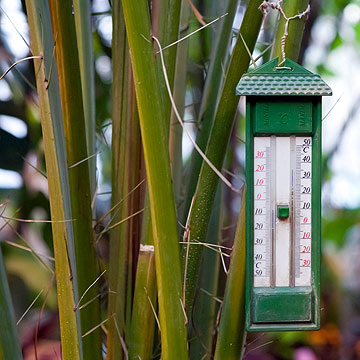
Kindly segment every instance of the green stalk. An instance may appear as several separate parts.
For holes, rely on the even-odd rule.
[[[138,206],[139,190],[127,198],[127,194],[140,182],[140,154],[141,142],[133,79],[122,8],[120,0],[114,0],[113,5],[113,39],[112,46],[113,68],[112,113],[113,120],[112,125],[112,206],[119,204],[114,212],[112,222],[116,223],[139,210]],[[109,292],[109,305],[108,309],[109,315],[116,314],[117,329],[113,320],[108,325],[108,350],[107,355],[109,359],[121,358],[123,351],[118,333],[118,329],[121,336],[126,339],[126,329],[130,323],[130,311],[132,304],[132,249],[138,247],[139,235],[138,217],[130,220],[111,230],[110,237],[109,288],[113,291]]]
[[[307,17],[305,16],[300,19],[297,18],[289,21],[288,32],[289,35],[286,38],[285,51],[286,57],[294,61],[297,61],[299,55],[305,24]],[[281,5],[283,9],[285,14],[288,18],[301,13],[306,10],[310,0],[284,0]],[[271,58],[279,57],[279,63],[282,59],[281,40],[284,34],[286,22],[282,15],[280,18],[275,35],[274,44],[272,50]]]
[[[185,320],[181,302],[181,284],[179,250],[178,245],[176,215],[171,180],[168,146],[168,134],[165,126],[156,61],[154,55],[154,45],[151,39],[150,20],[148,2],[144,0],[135,2],[131,0],[122,0],[127,33],[133,69],[136,94],[140,118],[140,122],[148,184],[151,216],[153,229],[160,318],[162,349],[162,359],[187,359],[187,350]]]
[[[89,1],[73,0],[73,1],[78,49],[79,55],[80,70],[82,89],[86,133],[87,149],[88,156],[95,154],[95,93],[94,70],[94,61],[92,41],[91,16],[91,4]],[[94,156],[88,159],[89,167],[91,194],[93,196],[94,195],[96,178],[96,157]]]
[[[81,356],[81,337],[79,319],[79,314],[73,310],[78,301],[77,276],[74,248],[74,242],[72,222],[61,222],[66,219],[72,219],[70,200],[70,194],[63,125],[61,115],[61,107],[56,62],[53,58],[54,45],[51,30],[48,3],[41,0],[26,0],[27,14],[30,32],[32,51],[35,56],[42,55],[43,59],[38,59],[34,61],[41,120],[50,199],[51,219],[55,221],[52,225],[59,311],[60,319],[62,353],[64,360],[79,360]]]
[[[205,248],[203,252],[199,281],[196,298],[194,301],[194,308],[192,320],[192,334],[191,338],[194,338],[190,345],[190,359],[211,359],[211,353],[213,342],[213,337],[216,319],[216,310],[218,307],[217,301],[211,296],[216,296],[218,291],[220,256],[214,249]],[[215,244],[219,243],[221,233],[220,229],[223,222],[222,205],[223,196],[222,191],[222,184],[219,184],[215,199],[214,205],[210,220],[206,243]]]
[[[50,12],[53,35],[56,40],[56,57],[58,69],[64,128],[67,156],[67,161],[69,169],[69,178],[73,224],[78,281],[78,290],[81,297],[88,289],[87,295],[83,298],[84,303],[95,298],[98,294],[97,286],[88,287],[94,282],[98,275],[98,270],[93,237],[90,182],[89,177],[89,168],[87,160],[87,150],[82,92],[74,19],[72,13],[72,1],[52,0],[50,4]],[[80,311],[80,315],[82,335],[92,329],[100,323],[99,299],[97,298]],[[83,359],[101,359],[101,328],[97,328],[83,339]]]
[[[6,359],[21,360],[23,357],[15,323],[15,319],[11,296],[6,275],[1,248],[0,246],[0,323],[2,324],[0,334],[0,359]]]
[[[156,284],[155,263],[154,246],[142,246],[141,244],[137,268],[135,289],[134,298],[134,302],[129,340],[129,359],[136,360],[140,359],[144,360],[148,360],[152,359],[154,331],[155,329],[155,321],[154,310],[156,307]]]
[[[245,230],[246,226],[245,221],[245,191],[243,191],[242,197],[242,201],[232,253],[229,271],[227,278],[224,298],[222,308],[214,359],[217,360],[236,360],[241,359],[244,348],[245,340],[245,249]]]
[[[153,33],[159,40],[162,46],[164,47],[178,40],[180,19],[181,7],[182,0],[153,0],[152,19],[152,29]],[[177,45],[176,45],[164,50],[164,59],[169,81],[170,88],[173,89],[175,73],[175,69],[177,54]],[[171,109],[171,105],[162,73],[160,59],[157,59],[158,70],[159,74],[161,93],[163,100],[164,117],[169,131]]]
[[[226,67],[226,61],[230,39],[231,39],[233,22],[238,2],[238,0],[229,0],[227,6],[227,11],[228,15],[223,19],[219,25],[219,30],[210,62],[210,66],[206,78],[201,104],[199,116],[199,121],[200,129],[197,135],[196,141],[199,147],[204,151],[206,146],[214,119],[219,96],[223,84],[224,76],[224,70]],[[185,212],[184,217],[187,218],[187,214],[195,191],[198,178],[202,163],[202,158],[197,151],[193,151],[191,158],[189,176],[185,206],[184,208]]]
[[[182,160],[182,142],[183,130],[176,117],[174,111],[171,112],[169,146],[173,185],[177,209],[181,201],[182,169],[183,171]],[[187,73],[187,66],[188,48],[189,44],[187,40],[186,40],[179,43],[176,61],[176,66],[173,95],[175,103],[181,117],[183,118],[185,107],[185,101]],[[189,6],[185,0],[182,5],[181,28],[187,28],[189,17]],[[181,35],[186,36],[187,31]]]
[[[236,95],[235,90],[237,84],[242,74],[247,71],[250,59],[247,51],[239,35],[233,51],[221,96],[215,117],[214,124],[211,132],[206,151],[206,155],[215,167],[221,170],[234,120],[239,99]],[[204,242],[206,235],[212,207],[219,178],[207,164],[203,162],[195,194],[192,211],[190,217],[191,241],[197,241]],[[243,19],[240,31],[247,45],[252,53],[260,28],[262,20],[262,13],[258,10],[261,0],[250,0]],[[199,267],[202,249],[201,246],[192,246],[190,250],[186,275],[186,309],[188,314],[190,314],[198,277]],[[184,265],[186,261],[186,247],[183,245],[182,257]]]

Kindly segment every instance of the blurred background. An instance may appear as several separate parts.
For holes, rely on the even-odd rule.
[[[322,197],[322,329],[316,332],[258,333],[248,335],[245,359],[293,359],[297,360],[334,359],[360,359],[360,140],[360,0],[312,0],[310,16],[306,24],[299,63],[323,77],[333,90],[333,96],[323,98],[323,151],[322,166],[323,174]],[[45,163],[33,65],[32,61],[25,61],[16,66],[0,83],[0,236],[22,344],[26,359],[34,359],[34,337],[37,330],[39,359],[60,359],[60,353],[56,291],[52,274],[47,269],[47,264],[53,266],[51,225],[42,221],[50,219]],[[105,213],[110,207],[111,135],[111,91],[112,71],[111,48],[112,33],[111,2],[107,0],[92,0],[93,12],[92,17],[96,75],[97,172],[98,190],[95,205],[97,218]],[[0,0],[0,74],[14,62],[29,55],[30,42],[24,2],[20,0]],[[189,50],[185,121],[191,131],[195,131],[204,79],[217,29],[217,24],[189,38]],[[243,105],[243,98],[240,102],[238,125],[230,145],[234,147],[235,158],[231,162],[231,170],[239,186],[244,180],[243,172],[245,164]],[[274,12],[265,17],[256,52],[257,56],[271,43],[278,14]],[[222,6],[208,6],[208,0],[193,1],[206,23],[222,14]],[[229,195],[228,218],[235,219],[240,207],[240,199]],[[185,166],[192,150],[191,142],[183,135],[183,159]],[[240,25],[244,6],[240,4],[234,23],[234,34]],[[200,26],[196,17],[193,13],[190,17],[190,27],[195,29]],[[8,218],[31,219],[39,222],[19,222]],[[42,258],[41,263],[29,249],[29,245]],[[257,64],[268,60],[269,50]],[[224,238],[228,232],[224,228]],[[40,326],[36,329],[41,317]]]

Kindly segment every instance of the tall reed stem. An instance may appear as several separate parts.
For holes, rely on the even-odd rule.
[[[48,3],[41,0],[26,0],[27,14],[30,32],[32,51],[34,55],[42,55],[43,59],[34,60],[37,88],[39,98],[41,122],[42,127],[49,192],[51,214],[52,226],[56,274],[61,333],[62,355],[65,360],[81,360],[81,338],[79,314],[73,310],[78,301],[77,276],[74,248],[74,239],[71,219],[70,192],[63,125],[61,115],[61,106],[56,62],[53,58],[54,46],[52,35]]]
[[[101,322],[100,313],[97,286],[89,287],[98,276],[98,270],[93,235],[92,223],[91,196],[89,176],[89,172],[83,103],[74,18],[72,12],[72,0],[54,0],[49,2],[53,36],[56,40],[55,52],[57,63],[61,99],[68,165],[72,215],[74,219],[73,224],[79,295],[81,296],[87,291],[86,296],[82,299],[85,302],[97,298],[81,310],[80,315],[82,334],[87,333]],[[101,341],[102,329],[98,327],[83,339],[83,353],[84,359],[101,359]]]
[[[217,360],[236,360],[241,359],[244,347],[245,335],[245,242],[245,231],[246,227],[245,220],[245,191],[243,191],[241,207],[231,257],[229,272],[227,277],[226,286],[222,309],[214,359]]]
[[[122,1],[132,63],[139,114],[148,184],[151,215],[154,238],[155,257],[158,291],[161,332],[162,359],[187,359],[187,352],[185,318],[181,302],[181,288],[180,265],[175,207],[171,181],[168,145],[168,135],[165,124],[160,92],[160,85],[154,53],[154,46],[151,37],[150,20],[148,2],[144,0],[134,2],[129,0]]]

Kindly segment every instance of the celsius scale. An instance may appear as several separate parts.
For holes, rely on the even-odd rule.
[[[246,95],[246,227],[246,329],[252,331],[317,330],[320,325],[320,261],[321,219],[321,97],[333,94],[328,85],[319,77],[287,58],[283,67],[278,67],[278,59],[274,59],[249,73],[243,75],[237,87],[237,95]]]

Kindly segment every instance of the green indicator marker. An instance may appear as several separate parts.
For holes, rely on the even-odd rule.
[[[277,210],[277,217],[280,219],[285,219],[289,217],[289,207],[285,205],[278,205]]]

